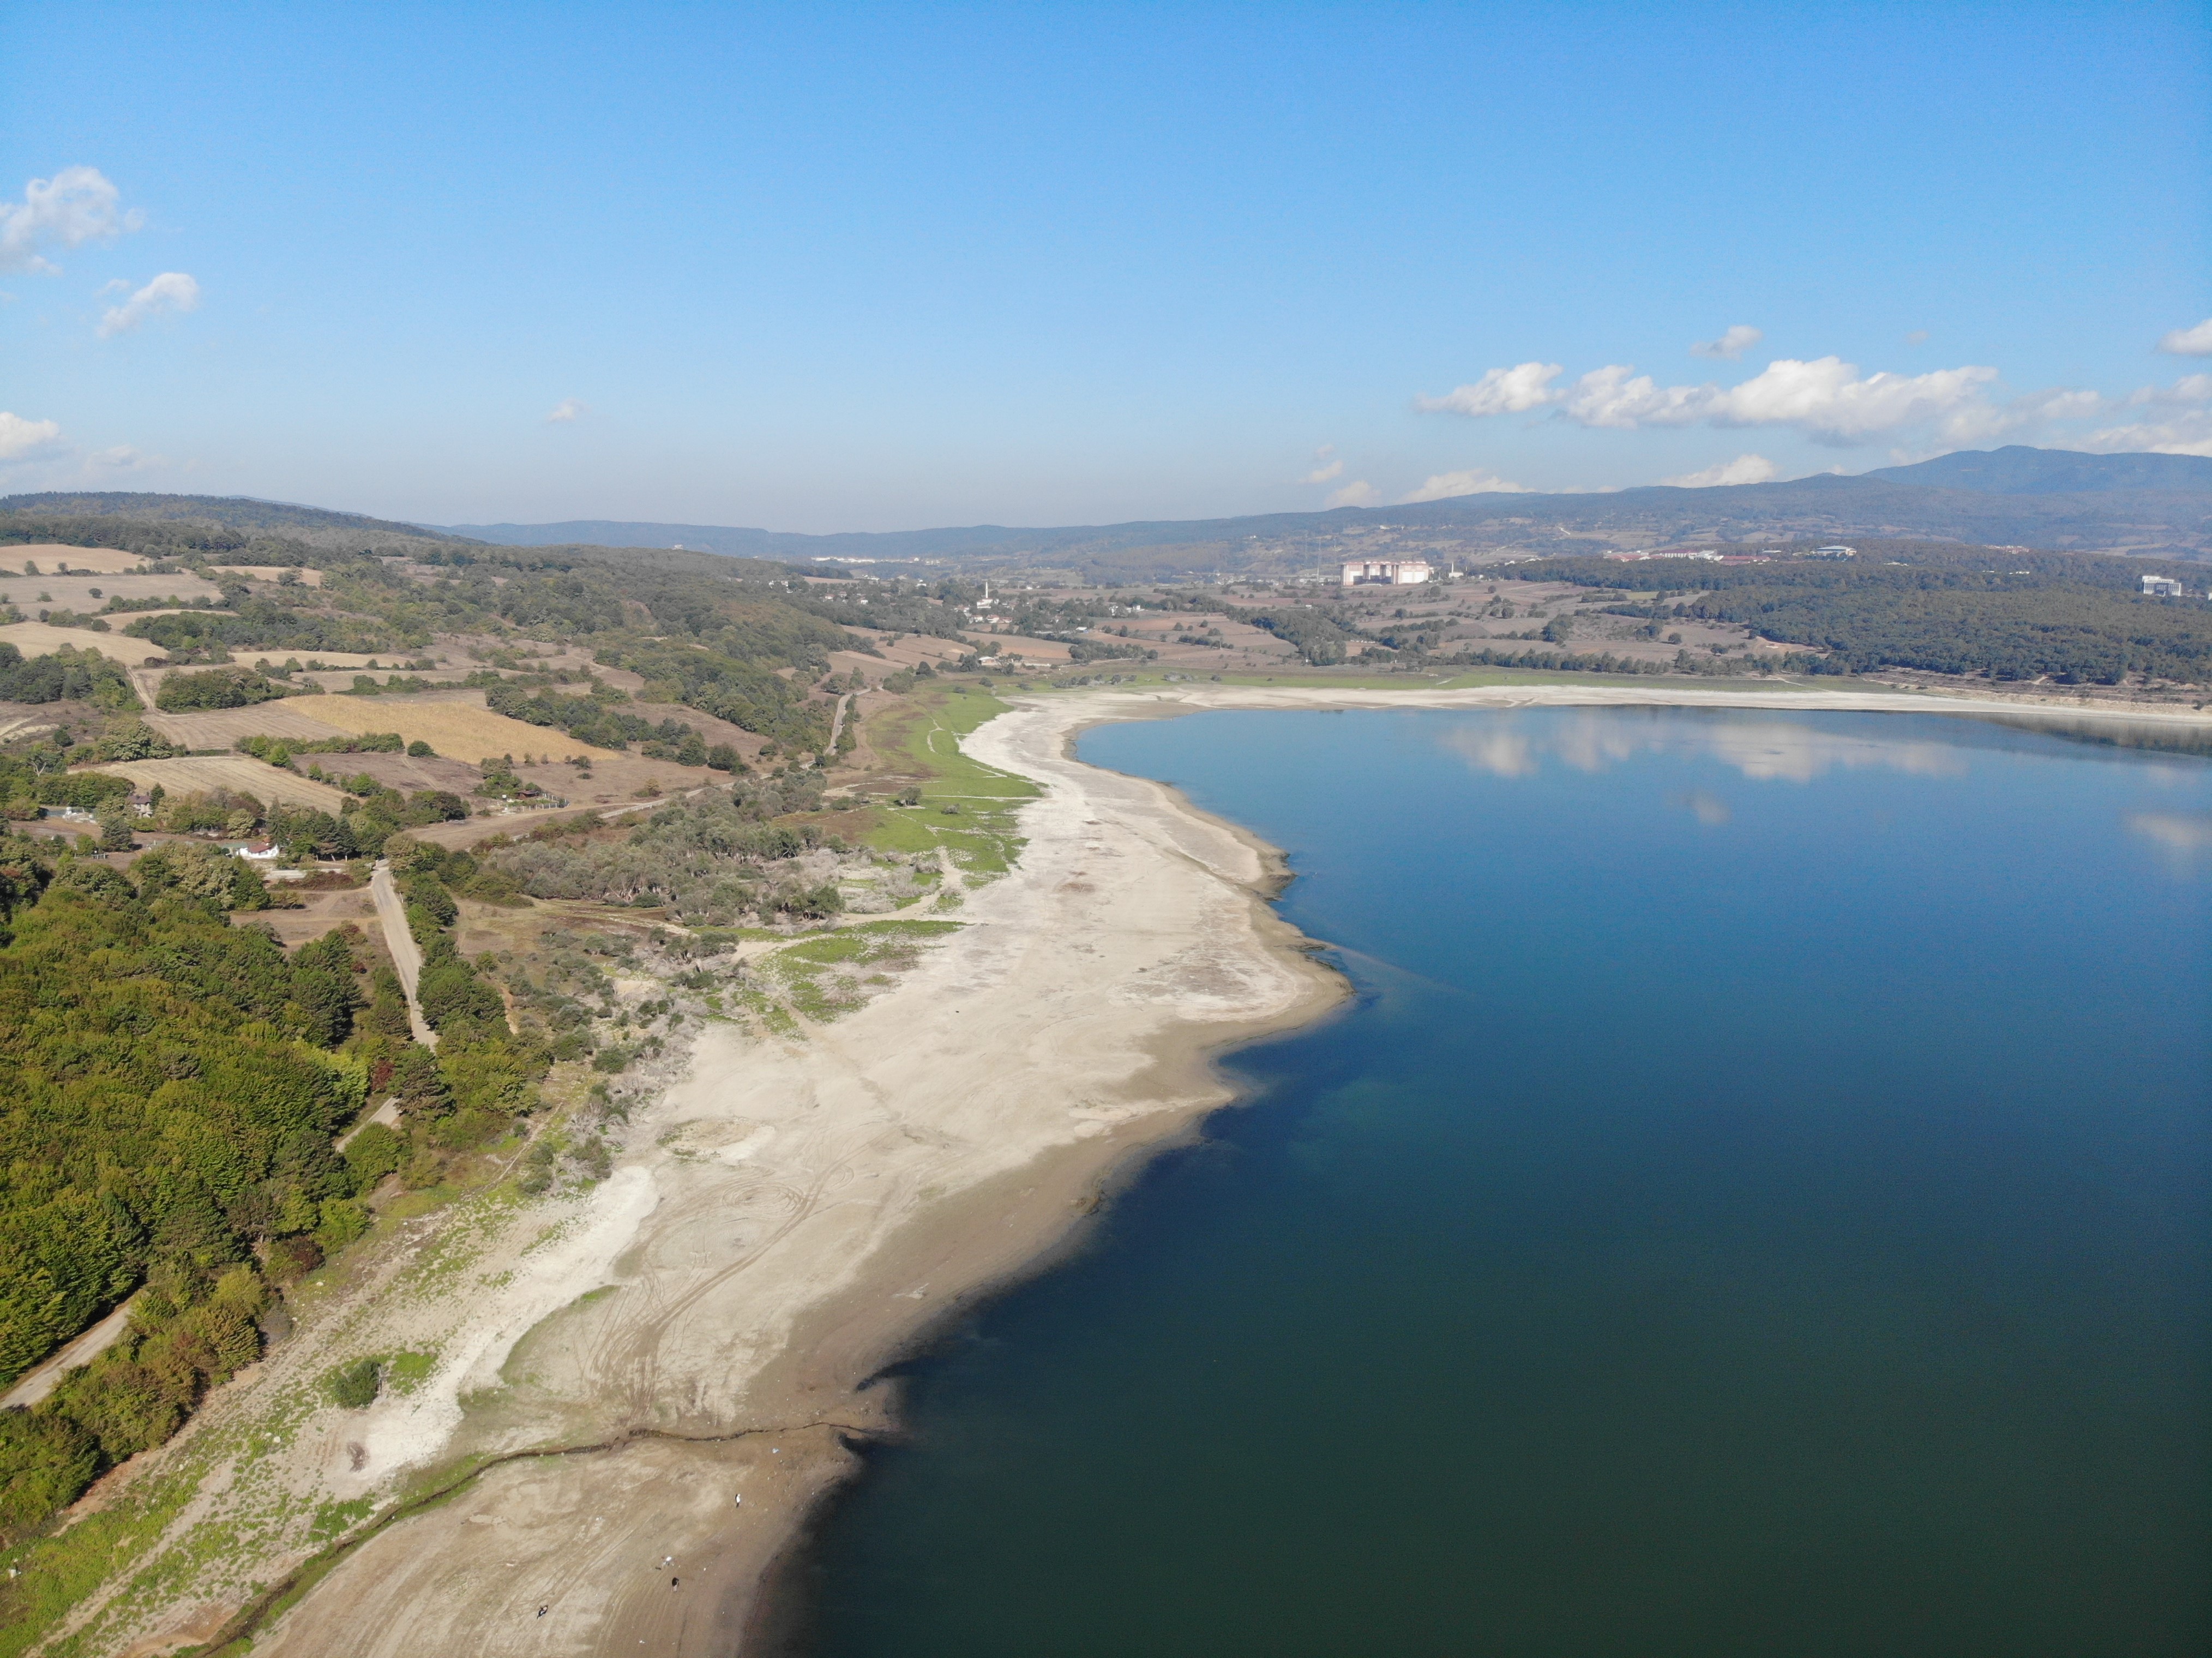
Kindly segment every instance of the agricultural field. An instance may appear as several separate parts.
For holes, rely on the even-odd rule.
[[[202,793],[219,789],[249,794],[265,802],[274,800],[337,815],[347,797],[338,789],[240,755],[110,762],[86,768],[126,777],[137,790],[149,790],[157,784],[171,797]]]
[[[26,659],[52,654],[64,646],[91,650],[127,666],[136,666],[149,660],[166,659],[160,647],[117,633],[100,633],[88,629],[55,627],[33,621],[0,627],[0,640],[15,646]]]
[[[221,589],[191,574],[73,574],[69,575],[0,576],[0,598],[31,615],[41,609],[67,609],[84,615],[100,612],[109,598],[143,599],[220,599]],[[143,612],[130,612],[112,618],[118,628]]]
[[[915,667],[924,661],[937,665],[957,659],[967,653],[968,647],[961,641],[931,635],[902,635],[893,642],[893,635],[886,631],[848,625],[845,630],[874,647],[882,655],[871,657],[859,653],[833,653],[833,661],[842,672],[856,666],[871,677],[878,677],[886,673]]]
[[[611,751],[578,742],[556,728],[534,726],[492,713],[483,706],[481,692],[460,696],[386,695],[366,697],[326,695],[291,699],[295,712],[356,734],[397,731],[408,742],[426,741],[439,756],[477,763],[507,755],[544,754],[563,760],[572,756],[587,756],[594,764],[622,758]],[[661,768],[671,771],[683,770],[671,764]]]
[[[371,752],[301,756],[295,763],[301,767],[317,759],[327,773],[350,777],[364,774],[404,793],[443,790],[466,796],[477,786],[481,778],[478,768],[453,758],[410,756],[404,753]]]
[[[343,738],[355,733],[300,714],[290,700],[280,700],[248,707],[187,714],[165,714],[149,709],[142,715],[146,723],[171,743],[195,750],[230,750],[242,738],[257,735],[313,742]]]
[[[27,562],[35,563],[41,572],[54,572],[65,566],[71,572],[87,571],[113,574],[143,569],[147,561],[139,555],[115,549],[82,547],[54,544],[0,545],[0,574],[20,573]]]

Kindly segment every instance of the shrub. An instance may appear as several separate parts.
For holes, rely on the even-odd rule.
[[[14,1409],[0,1412],[0,1546],[12,1546],[58,1508],[81,1494],[98,1470],[101,1452],[93,1436],[68,1418],[46,1412]]]
[[[353,1179],[355,1192],[366,1192],[400,1168],[405,1156],[404,1143],[391,1128],[381,1123],[371,1123],[362,1127],[348,1144],[343,1156]]]
[[[380,1358],[372,1357],[358,1359],[331,1372],[326,1380],[326,1390],[332,1401],[343,1408],[362,1409],[374,1403],[380,1389],[383,1365]]]
[[[264,1268],[270,1280],[280,1286],[289,1286],[323,1263],[323,1251],[313,1239],[302,1236],[276,1239],[269,1245]]]

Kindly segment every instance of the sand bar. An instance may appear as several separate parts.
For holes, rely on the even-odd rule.
[[[580,1199],[526,1206],[496,1224],[465,1271],[425,1272],[436,1241],[392,1253],[341,1315],[303,1317],[301,1333],[214,1400],[177,1443],[234,1430],[346,1351],[433,1349],[440,1366],[416,1394],[310,1419],[278,1466],[234,1487],[218,1473],[173,1531],[175,1543],[274,1477],[297,1503],[378,1502],[443,1468],[446,1499],[378,1531],[255,1636],[257,1655],[680,1653],[725,1656],[753,1644],[765,1579],[813,1503],[855,1464],[849,1442],[890,1424],[892,1391],[863,1386],[890,1357],[1071,1236],[1113,1175],[1230,1097],[1206,1057],[1224,1044],[1311,1019],[1343,993],[1261,901],[1279,873],[1267,848],[1158,785],[1081,766],[1066,750],[1084,726],[1215,708],[1498,707],[1656,704],[2018,714],[2017,705],[1897,695],[1513,686],[1443,693],[1194,685],[1029,697],[967,739],[970,754],[1046,785],[1022,817],[1029,843],[1014,872],[969,894],[954,933],[878,1000],[797,1041],[709,1031],[686,1078],[640,1111],[612,1175]],[[283,1533],[200,1580],[202,1601],[115,1615],[96,1594],[76,1620],[104,1649],[146,1651],[219,1631],[255,1585],[279,1584],[301,1558]]]

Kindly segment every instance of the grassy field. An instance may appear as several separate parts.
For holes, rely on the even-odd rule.
[[[1015,830],[1018,806],[1040,793],[1029,780],[975,762],[962,750],[959,740],[1009,706],[982,690],[954,686],[918,691],[908,707],[876,716],[872,738],[879,755],[919,782],[922,802],[916,807],[880,807],[883,820],[865,839],[878,849],[913,853],[943,847],[963,872],[987,877],[1006,872],[1022,844]]]

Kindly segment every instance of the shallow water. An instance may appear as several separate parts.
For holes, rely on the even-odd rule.
[[[1206,1144],[1160,1157],[1111,1208],[1085,1253],[995,1303],[909,1373],[910,1442],[886,1449],[826,1521],[801,1584],[817,1658],[1097,1655],[1850,1655],[2090,1658],[2212,1650],[2207,1339],[2212,1270],[2212,764],[1932,716],[1548,709],[1509,713],[1223,713],[1093,730],[1085,758],[1167,780],[1291,853],[1287,918],[1335,947],[1360,996],[1329,1023],[1235,1056],[1254,1102],[1214,1118]]]

